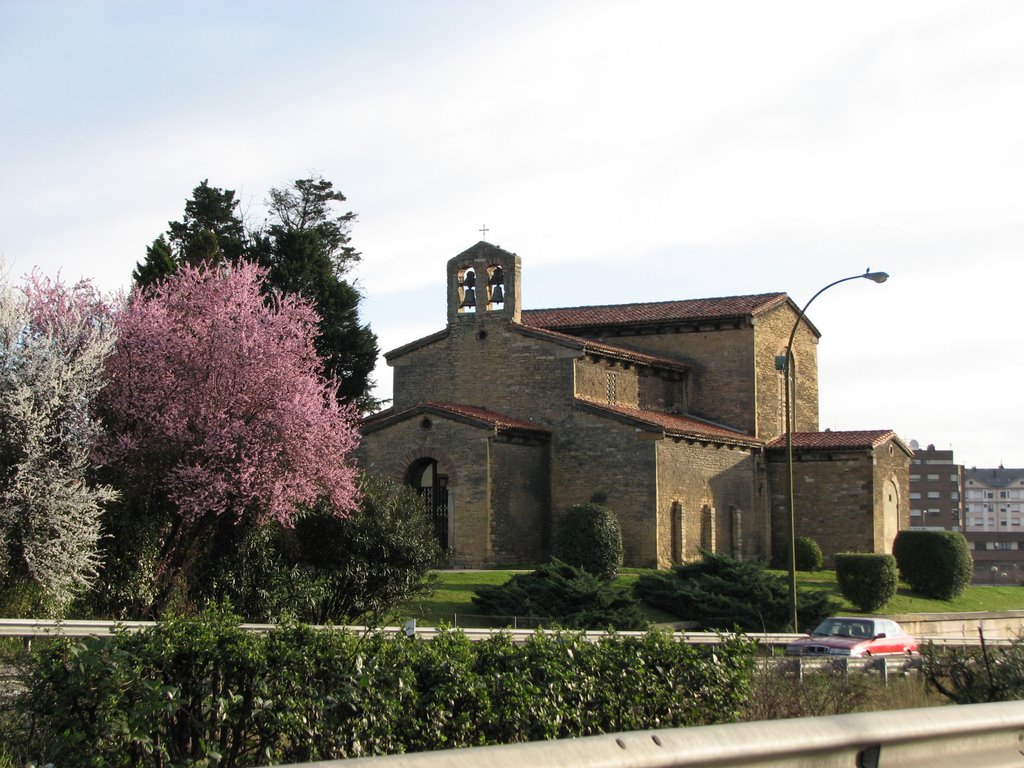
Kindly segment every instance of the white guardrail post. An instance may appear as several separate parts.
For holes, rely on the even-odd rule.
[[[1002,702],[759,722],[633,732],[569,739],[318,762],[301,764],[301,768],[561,768],[713,768],[717,767],[778,768],[1007,768],[1024,766],[1024,702]]]

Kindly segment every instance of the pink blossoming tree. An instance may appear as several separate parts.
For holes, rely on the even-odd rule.
[[[310,303],[294,295],[268,299],[260,292],[266,272],[253,264],[244,263],[229,267],[185,267],[145,293],[136,290],[116,318],[119,339],[106,367],[109,380],[102,399],[108,435],[97,457],[113,471],[133,508],[121,514],[161,513],[165,518],[156,577],[184,568],[181,553],[190,550],[194,557],[211,560],[245,533],[273,522],[289,527],[298,507],[326,499],[337,516],[344,516],[357,507],[356,472],[348,457],[358,441],[357,412],[335,400],[336,384],[322,377],[314,343],[318,318]]]

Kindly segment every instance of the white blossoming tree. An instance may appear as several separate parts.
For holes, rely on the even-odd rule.
[[[0,612],[61,615],[73,598],[90,586],[97,572],[101,506],[115,496],[110,488],[89,482],[90,455],[100,429],[90,410],[103,381],[104,361],[113,349],[114,335],[109,309],[96,289],[86,281],[69,287],[34,274],[19,287],[0,282],[0,521]]]

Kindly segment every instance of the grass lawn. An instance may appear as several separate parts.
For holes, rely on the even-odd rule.
[[[963,594],[951,601],[936,600],[923,597],[913,592],[905,585],[900,585],[896,596],[877,613],[884,614],[968,612],[989,611],[1024,610],[1024,588],[1015,586],[969,586]],[[852,605],[843,599],[839,593],[834,571],[820,571],[816,572],[802,572],[797,574],[798,589],[831,591],[834,597],[842,602],[844,611],[856,613]],[[780,575],[787,576],[786,572],[778,571]]]
[[[421,624],[430,626],[442,623],[459,626],[488,626],[493,623],[473,605],[472,598],[478,587],[486,585],[500,585],[520,571],[505,570],[454,571],[442,570],[437,572],[438,579],[436,591],[430,597],[408,604],[395,616],[398,623],[414,617]],[[993,587],[978,586],[968,587],[964,594],[950,602],[923,598],[902,585],[896,596],[878,613],[887,614],[1024,610],[1024,588],[1011,586]],[[820,571],[811,573],[797,573],[798,590],[828,591],[841,602],[843,612],[858,613],[851,604],[842,599],[838,591],[834,571]],[[653,623],[660,624],[676,621],[676,617],[659,610],[645,607],[644,612]],[[615,582],[631,586],[645,570],[628,568],[623,570]]]

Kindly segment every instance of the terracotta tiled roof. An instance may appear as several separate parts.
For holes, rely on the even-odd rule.
[[[646,366],[669,369],[684,372],[689,371],[689,366],[677,359],[649,354],[632,349],[608,344],[551,330],[518,325],[512,328],[525,335],[548,340],[589,353]]]
[[[502,433],[514,433],[544,436],[550,435],[551,430],[533,422],[509,416],[481,407],[445,402],[430,401],[417,404],[399,411],[387,409],[362,420],[361,427],[364,433],[374,431],[390,424],[422,414],[429,414],[451,418]]]
[[[796,432],[792,436],[792,443],[794,448],[802,449],[847,450],[874,448],[894,437],[902,447],[902,442],[892,430],[863,430],[853,431]],[[786,448],[786,438],[783,434],[768,444],[769,449]],[[907,454],[911,453],[910,448],[905,448]]]
[[[526,325],[550,329],[618,325],[638,325],[670,322],[689,323],[744,318],[767,310],[787,301],[786,293],[769,293],[756,295],[669,301],[662,302],[530,310],[522,311],[522,322]]]
[[[763,445],[763,441],[732,428],[690,416],[677,415],[645,410],[601,402],[587,398],[577,397],[575,401],[577,405],[589,410],[626,420],[636,424],[663,431],[668,435],[728,444],[758,447]]]

